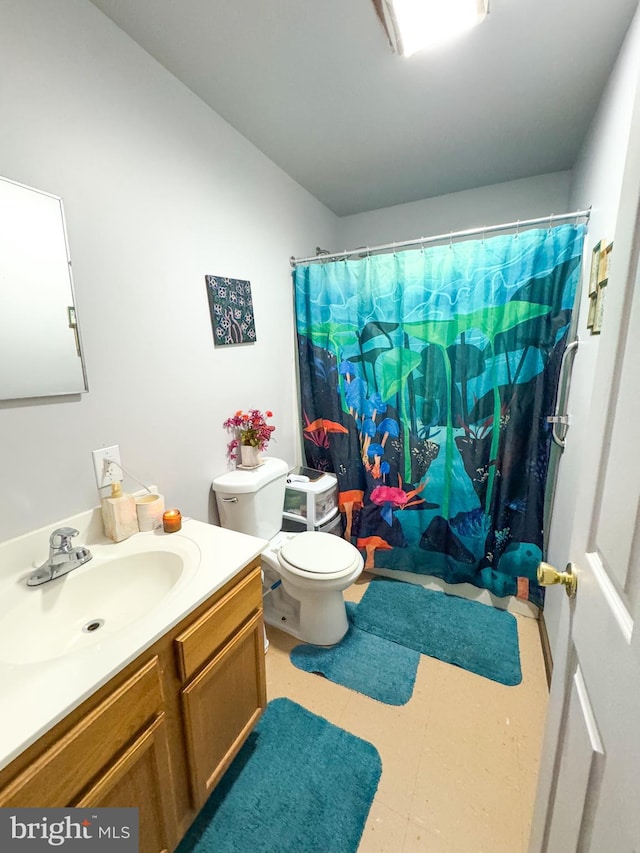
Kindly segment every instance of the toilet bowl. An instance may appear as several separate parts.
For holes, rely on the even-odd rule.
[[[358,550],[342,539],[332,534],[306,531],[299,533],[279,533],[262,555],[263,563],[282,584],[283,589],[295,602],[293,614],[287,610],[285,596],[276,594],[265,598],[265,621],[279,627],[306,642],[318,645],[331,645],[340,641],[348,629],[343,593],[359,576],[363,567],[363,560]]]
[[[265,458],[261,467],[250,470],[237,469],[222,475],[212,482],[222,526],[267,539],[269,543],[261,555],[264,578],[264,618],[267,623],[278,627],[303,641],[316,645],[333,645],[341,640],[348,628],[343,592],[362,573],[363,558],[353,545],[332,534],[312,531],[290,533],[281,531],[283,503],[288,467],[282,459]]]

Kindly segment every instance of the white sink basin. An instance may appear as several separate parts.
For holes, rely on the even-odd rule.
[[[182,531],[166,535],[162,530],[138,533],[121,543],[111,543],[104,537],[101,510],[97,507],[0,543],[0,705],[3,714],[0,729],[0,769],[8,765],[14,758],[204,602],[261,554],[269,542],[192,519],[183,519]],[[72,527],[80,531],[73,544],[88,546],[94,559],[67,575],[37,587],[27,587],[26,580],[46,558],[50,534],[59,527]],[[101,618],[105,622],[94,630],[81,630]]]
[[[134,538],[117,546],[97,546],[93,551],[93,559],[81,567],[59,578],[36,587],[27,587],[24,580],[13,590],[11,606],[5,609],[0,617],[0,660],[10,664],[29,664],[52,660],[103,642],[159,607],[192,576],[198,568],[201,559],[200,548],[191,540],[173,533],[171,537]]]

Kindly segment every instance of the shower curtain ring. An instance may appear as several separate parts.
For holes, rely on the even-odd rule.
[[[551,233],[552,229],[552,223],[554,214],[552,213],[549,218],[549,233]]]
[[[519,230],[520,220],[517,220],[516,227],[516,232],[515,237],[518,238],[519,234]]]
[[[450,231],[449,247],[452,251],[453,247],[453,231]]]

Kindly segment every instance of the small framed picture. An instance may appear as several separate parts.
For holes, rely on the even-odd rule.
[[[589,306],[587,320],[587,329],[593,329],[596,313],[597,293],[592,293],[589,298]]]
[[[256,343],[256,330],[250,281],[211,275],[206,275],[205,279],[214,339],[214,346]]]
[[[594,247],[592,251],[592,256],[589,281],[589,296],[596,294],[599,277],[599,273],[603,242],[601,239]]]
[[[603,260],[601,264],[601,269],[602,273],[599,277],[599,283],[604,283],[608,282],[610,273],[611,257],[613,246],[613,241],[611,241],[603,252],[602,254]]]
[[[601,247],[599,263],[597,277],[598,284],[603,283],[607,278],[607,262],[608,255],[603,242],[601,242]]]
[[[602,327],[604,311],[604,307],[607,289],[607,280],[605,279],[598,287],[595,301],[594,320],[592,330],[592,334],[600,334]]]

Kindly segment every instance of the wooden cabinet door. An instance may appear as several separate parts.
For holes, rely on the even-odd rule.
[[[166,853],[174,848],[178,842],[171,789],[172,782],[170,769],[165,716],[162,712],[104,773],[99,780],[73,805],[77,807],[137,807],[139,816],[139,853]]]
[[[20,757],[25,769],[0,791],[0,807],[66,807],[112,764],[114,757],[124,751],[149,720],[153,720],[164,704],[159,659],[155,655],[148,660],[123,683],[103,696],[102,701],[86,713],[69,729],[63,724],[63,732],[53,740],[45,751],[37,742]]]
[[[182,691],[182,698],[191,782],[195,809],[201,807],[235,756],[266,706],[266,690],[262,612],[255,614]]]

